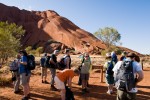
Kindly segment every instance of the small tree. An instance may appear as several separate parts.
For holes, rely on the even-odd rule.
[[[7,61],[8,57],[12,57],[16,54],[17,50],[21,47],[20,43],[21,35],[22,37],[25,32],[25,30],[23,30],[22,26],[17,26],[17,25],[13,23],[9,24],[8,22],[0,22],[0,60],[2,64],[4,61]]]
[[[32,50],[32,46],[29,46],[25,48],[26,52],[29,54],[30,54]]]
[[[116,29],[108,27],[107,27],[103,29],[100,29],[96,32],[94,34],[96,37],[105,43],[108,49],[112,46],[110,45],[116,45],[116,43],[118,43],[121,38],[121,36]]]

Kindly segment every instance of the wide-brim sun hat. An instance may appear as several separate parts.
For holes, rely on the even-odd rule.
[[[135,53],[131,52],[132,53],[128,53],[127,56],[128,57],[135,57],[136,56]]]

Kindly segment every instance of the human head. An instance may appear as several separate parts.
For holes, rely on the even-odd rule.
[[[44,53],[43,56],[47,56],[47,53]]]
[[[69,48],[68,50],[67,48],[65,51],[66,54],[69,54],[70,52]]]
[[[132,59],[136,57],[135,53],[131,52],[127,54],[127,58],[128,57]]]
[[[84,55],[85,58],[89,58],[89,53],[85,52]]]
[[[54,54],[57,55],[59,54],[59,50],[54,50]]]
[[[25,50],[21,50],[18,52],[22,55],[27,56],[27,52]]]
[[[21,59],[21,55],[19,54],[17,54],[16,57],[17,59]]]
[[[122,53],[122,56],[126,56],[127,54],[126,50],[125,52],[124,50]]]
[[[106,59],[111,59],[111,53],[106,53]]]
[[[78,68],[74,69],[74,71],[75,75],[79,75],[80,73],[79,69]]]
[[[140,56],[139,58],[138,54],[134,54],[137,55],[135,57],[135,61],[140,62]]]
[[[110,55],[112,56],[115,55],[115,51],[112,51]]]

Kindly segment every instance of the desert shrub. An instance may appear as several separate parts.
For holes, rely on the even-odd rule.
[[[11,78],[1,77],[0,78],[0,86],[4,86],[10,84],[12,82]]]
[[[106,49],[104,50],[102,50],[101,53],[102,56],[106,56],[106,53],[111,52],[113,50]]]

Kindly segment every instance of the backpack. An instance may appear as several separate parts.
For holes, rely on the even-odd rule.
[[[46,60],[44,64],[45,67],[50,68],[50,60],[51,56],[47,56],[45,60]]]
[[[17,63],[17,60],[15,60],[11,62],[9,66],[10,67],[10,71],[14,71],[12,72],[18,71],[19,67]]]
[[[66,100],[75,100],[74,95],[70,88],[69,89],[66,85],[65,89],[66,87]]]
[[[62,70],[66,68],[65,58],[69,57],[71,56],[64,56],[66,57],[62,57],[58,63],[59,67],[58,69]]]
[[[114,66],[113,63],[113,61],[109,62],[108,63],[108,67],[106,71],[106,74],[111,75],[113,75],[113,71],[112,70]]]
[[[42,67],[47,67],[45,65],[47,57],[46,59],[46,57],[42,57],[40,60],[40,63]]]
[[[115,77],[116,77],[116,81],[115,86],[116,84],[117,89],[128,92],[133,88],[135,87],[135,80],[133,70],[133,64],[132,66],[133,62],[134,61],[123,61],[120,68],[119,68]]]
[[[112,62],[113,60],[116,64],[118,61],[118,59],[116,54],[113,54],[112,57]]]
[[[27,69],[30,70],[34,70],[36,66],[35,63],[35,57],[32,55],[28,55],[27,58]]]

